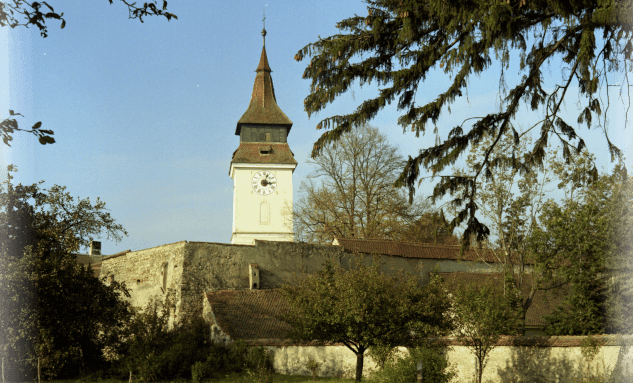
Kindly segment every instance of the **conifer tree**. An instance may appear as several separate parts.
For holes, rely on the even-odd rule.
[[[317,129],[328,129],[315,143],[312,156],[317,156],[325,146],[339,140],[342,134],[369,122],[388,104],[395,102],[401,113],[397,123],[403,128],[419,134],[433,128],[445,138],[434,146],[422,150],[405,164],[396,185],[408,188],[411,199],[423,168],[441,178],[432,193],[435,200],[457,191],[451,202],[459,210],[452,222],[454,227],[466,223],[463,243],[469,244],[472,236],[481,241],[489,234],[488,228],[476,218],[477,205],[474,201],[482,177],[490,177],[499,166],[509,165],[525,173],[541,165],[550,138],[558,138],[565,159],[586,147],[583,139],[561,114],[561,106],[568,95],[570,86],[577,87],[582,104],[577,122],[588,127],[606,123],[608,101],[599,99],[601,88],[614,85],[613,75],[623,76],[622,94],[628,95],[628,72],[631,67],[633,12],[633,1],[626,0],[366,0],[368,14],[349,17],[336,24],[341,33],[307,44],[294,56],[297,61],[310,57],[302,78],[311,80],[310,94],[303,100],[308,117],[320,111],[350,89],[356,81],[361,85],[374,82],[381,87],[377,96],[363,101],[351,113],[326,117],[317,123]],[[500,111],[482,116],[473,116],[456,127],[438,127],[438,120],[465,91],[471,75],[480,75],[494,65],[496,60],[501,66],[500,85],[505,84],[504,71],[517,61],[522,76],[518,82],[500,90]],[[515,126],[517,111],[524,106],[544,117],[528,130],[540,129],[527,158],[497,158],[491,153],[505,133],[510,132],[518,144],[520,135]],[[473,174],[461,176],[444,175],[443,171],[457,160],[471,144],[480,143],[487,135],[492,141]],[[416,97],[428,75],[434,74],[442,69],[452,82],[433,100],[421,104]],[[564,69],[552,91],[544,85],[544,70],[554,62],[561,62]],[[610,141],[604,129],[612,159],[622,156],[620,149]],[[597,178],[595,165],[590,174]]]

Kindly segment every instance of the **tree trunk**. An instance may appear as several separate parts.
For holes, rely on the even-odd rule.
[[[357,356],[356,375],[355,380],[356,382],[360,382],[362,378],[363,365],[364,361],[364,351],[358,351]]]
[[[482,383],[483,367],[483,358],[480,360],[478,359],[477,383]]]

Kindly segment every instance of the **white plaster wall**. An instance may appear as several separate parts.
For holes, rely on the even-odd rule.
[[[318,362],[323,363],[319,372],[319,376],[324,377],[335,377],[354,378],[356,369],[356,355],[345,346],[327,346],[323,347],[311,346],[298,346],[276,347],[266,347],[274,353],[274,368],[276,373],[287,375],[298,375],[311,376],[311,373],[307,366],[308,360],[310,357]],[[363,377],[369,377],[376,368],[376,364],[365,353],[363,368]]]
[[[282,167],[285,165],[274,165],[254,164],[253,167],[232,167],[231,175],[234,181],[233,233],[231,243],[238,244],[252,244],[254,239],[273,241],[294,241],[294,237],[291,217],[288,213],[292,211],[292,195],[293,191],[292,178],[294,167]],[[263,170],[273,172],[277,180],[277,187],[274,192],[266,196],[256,193],[252,187],[252,177],[258,172]],[[262,202],[267,202],[269,210],[269,223],[260,223],[260,210]]]
[[[483,382],[558,382],[579,381],[590,374],[602,377],[609,377],[617,361],[620,346],[607,346],[601,347],[598,354],[592,363],[588,364],[582,354],[580,347],[513,347],[499,346],[492,350],[489,355],[482,378]],[[456,381],[464,382],[473,381],[475,369],[474,356],[468,347],[460,346],[452,346],[448,352],[448,361],[454,366],[457,373]]]
[[[590,375],[607,379],[611,374],[617,362],[620,346],[603,346],[592,363],[587,364],[579,347],[512,347],[498,346],[491,352],[483,375],[483,382],[565,382],[578,381]],[[299,375],[312,376],[306,365],[310,357],[323,364],[319,373],[321,377],[329,376],[351,378],[355,377],[356,355],[344,346],[328,346],[322,347],[306,346],[270,347],[266,348],[274,353],[274,368],[277,373],[287,375]],[[447,355],[449,364],[458,373],[453,382],[473,382],[475,369],[473,360],[474,356],[468,348],[463,346],[450,346]],[[363,377],[369,377],[378,368],[371,358],[366,355],[364,360]],[[633,347],[629,347],[628,352],[623,357],[624,370],[628,368],[629,376],[633,376]],[[401,347],[400,356],[407,355],[407,350]]]

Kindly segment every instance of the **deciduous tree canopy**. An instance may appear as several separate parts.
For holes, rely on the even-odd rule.
[[[88,199],[74,200],[63,187],[55,186],[43,191],[37,184],[27,186],[11,184],[11,174],[0,190],[0,308],[0,353],[11,366],[15,361],[40,357],[42,372],[48,377],[84,371],[89,368],[99,368],[104,359],[103,350],[106,346],[114,353],[122,346],[121,330],[130,314],[128,304],[120,299],[129,293],[124,286],[115,281],[107,285],[93,274],[93,270],[77,263],[76,253],[95,237],[104,235],[116,241],[128,233],[107,213],[104,202],[97,200],[94,204]]]
[[[419,278],[401,272],[389,275],[381,273],[381,266],[377,258],[371,267],[364,266],[359,258],[349,271],[328,262],[318,274],[305,275],[292,283],[284,285],[282,290],[290,305],[290,314],[282,318],[294,328],[289,336],[297,340],[312,342],[342,343],[357,355],[356,382],[361,380],[365,352],[370,347],[382,345],[400,346],[411,344],[412,336],[411,331],[416,331],[418,336],[430,336],[445,334],[451,323],[446,313],[450,304],[445,290],[434,280],[423,287],[419,287]]]
[[[405,130],[411,130],[418,135],[432,127],[443,136],[435,146],[423,149],[404,165],[397,185],[409,188],[411,197],[423,168],[441,178],[433,192],[433,199],[438,200],[458,190],[452,201],[459,212],[453,220],[454,227],[466,222],[465,244],[473,234],[479,241],[489,234],[488,228],[476,218],[477,205],[474,201],[482,177],[490,177],[499,166],[508,164],[524,173],[541,164],[549,141],[554,136],[559,139],[566,160],[573,150],[580,151],[586,145],[570,122],[563,119],[560,108],[571,87],[577,87],[582,104],[576,121],[591,127],[602,123],[612,157],[620,156],[621,152],[609,139],[606,128],[608,101],[601,101],[599,92],[608,86],[617,85],[628,95],[628,72],[631,68],[633,13],[633,2],[629,0],[590,0],[586,1],[538,0],[411,0],[367,0],[368,15],[346,18],[337,24],[340,33],[308,44],[295,55],[296,61],[311,57],[302,77],[311,80],[310,94],[305,98],[305,109],[309,116],[322,110],[355,84],[375,83],[381,87],[377,96],[362,102],[347,114],[327,117],[317,123],[317,129],[329,129],[316,141],[312,155],[316,157],[330,144],[339,141],[344,133],[368,123],[388,104],[395,102],[402,113],[397,122]],[[437,127],[438,118],[466,91],[469,77],[483,73],[495,65],[500,69],[498,92],[501,100],[499,111],[482,116],[473,116],[457,127]],[[522,105],[534,112],[536,125],[526,130],[541,129],[526,157],[496,158],[491,152],[505,134],[511,133],[517,143],[520,136],[515,119]],[[489,136],[491,141],[472,174],[459,176],[442,175],[443,171],[457,160],[471,144],[477,144]],[[450,85],[429,101],[420,102],[416,95],[423,90],[427,76],[443,72],[450,77]],[[553,88],[545,86],[544,68],[553,63],[562,63],[561,75]],[[512,62],[518,64],[519,76],[516,84],[506,84],[505,72]],[[616,84],[613,75],[621,76],[624,83]],[[591,174],[598,175],[595,166]]]
[[[398,151],[377,128],[365,126],[358,129],[356,134],[345,134],[336,145],[324,149],[320,156],[309,162],[315,166],[315,170],[308,176],[308,182],[302,182],[300,189],[302,197],[294,206],[293,212],[295,232],[298,239],[310,242],[331,243],[334,237],[375,239],[414,240],[431,236],[431,224],[424,225],[421,219],[424,214],[429,212],[429,204],[420,198],[416,199],[413,204],[409,204],[405,194],[393,187],[399,169],[405,161]]]

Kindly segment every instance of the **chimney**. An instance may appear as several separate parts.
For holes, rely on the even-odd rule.
[[[260,287],[260,278],[259,269],[257,264],[249,264],[249,288],[252,289],[259,289]]]
[[[99,241],[91,241],[90,246],[90,255],[101,255],[101,242]]]

